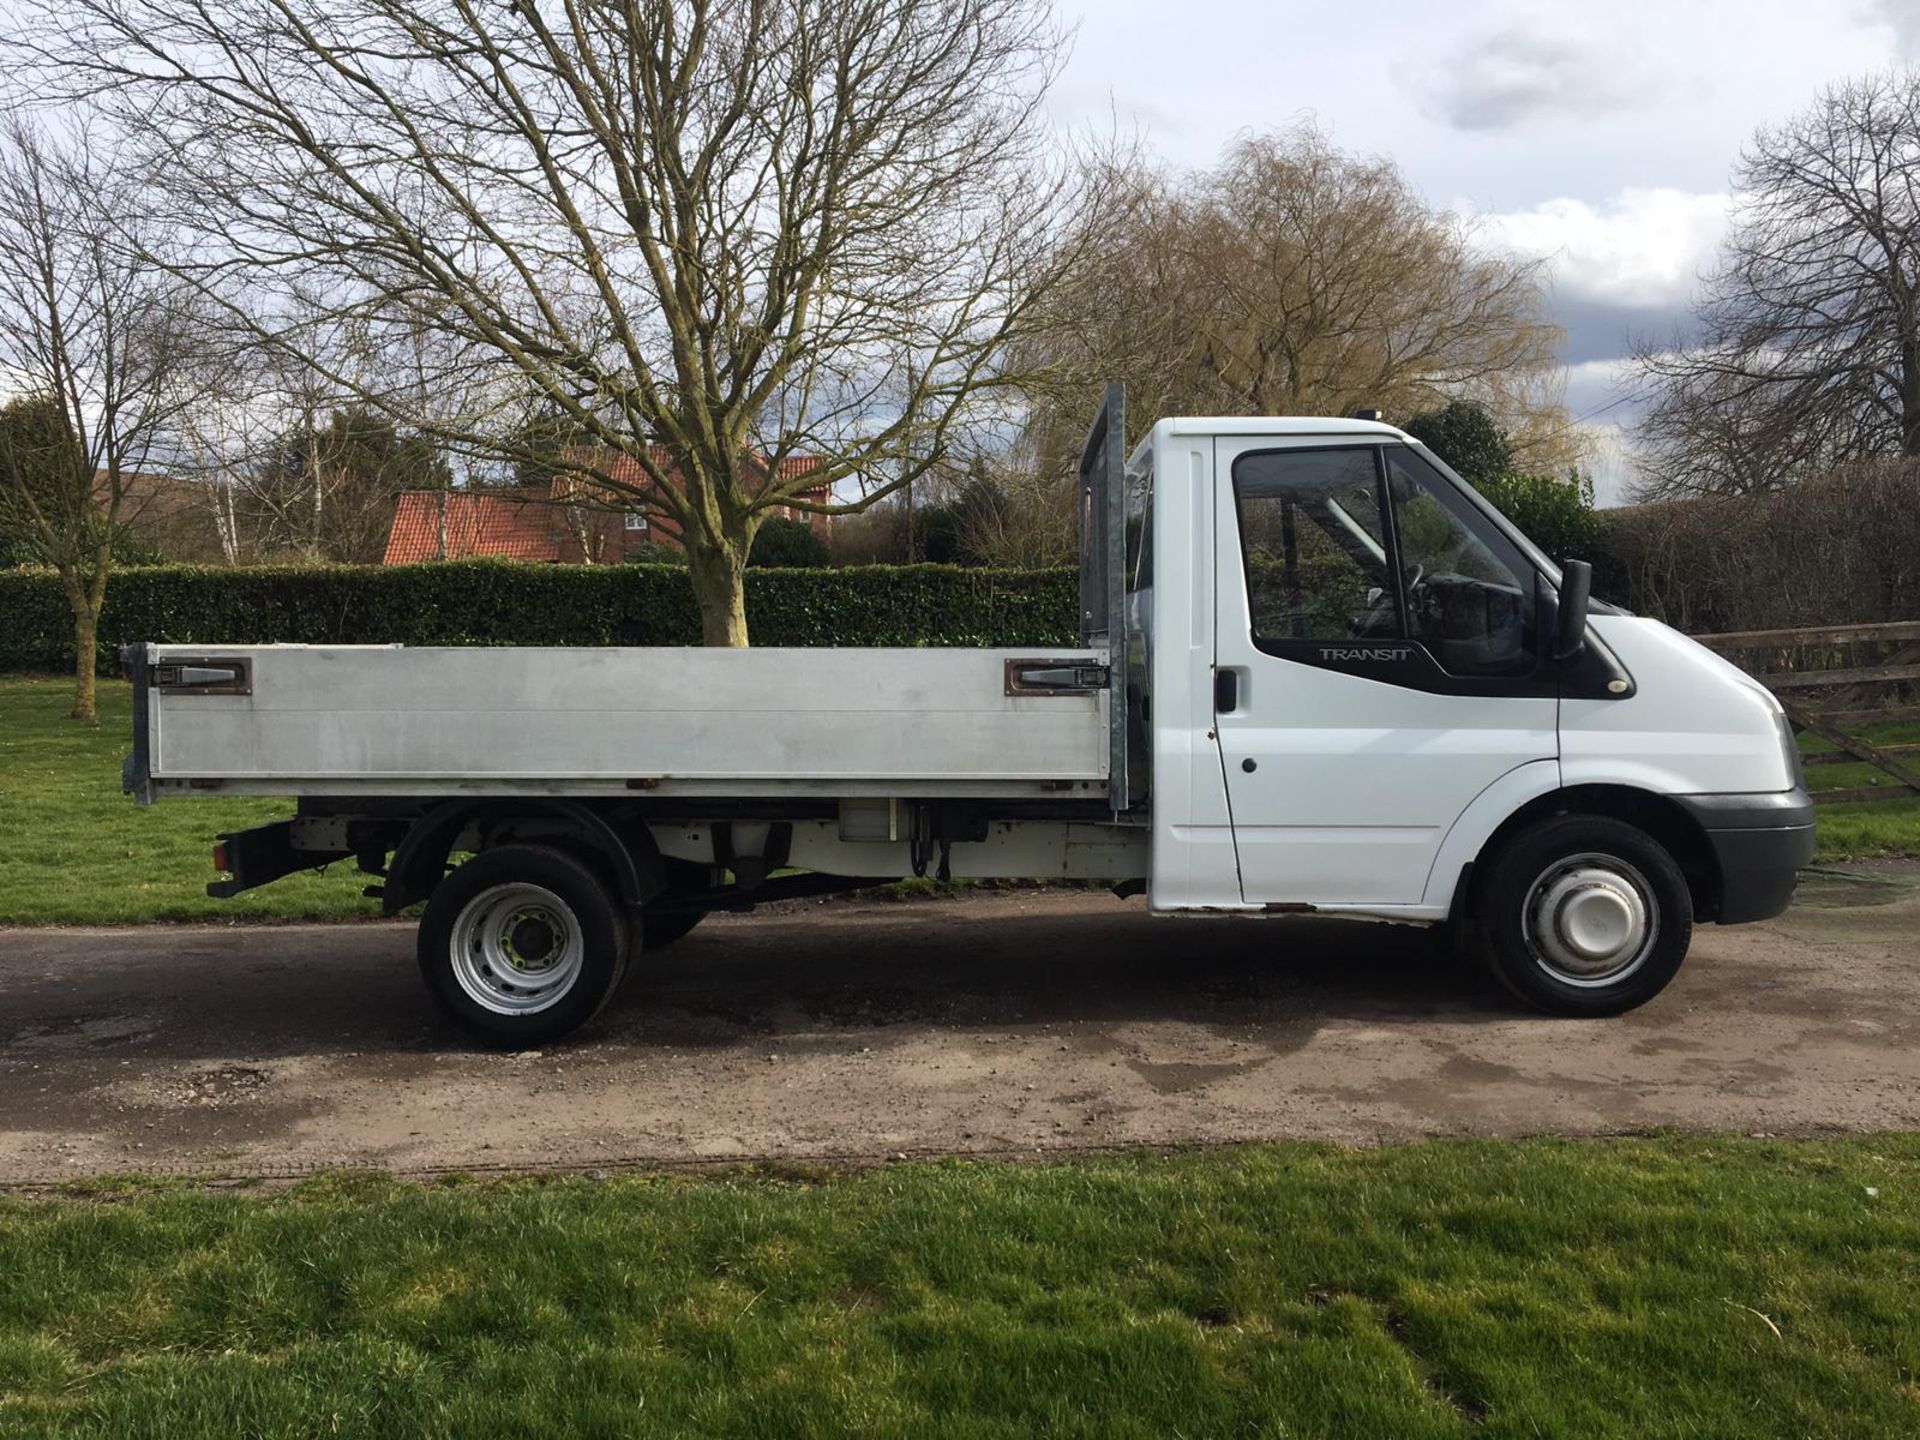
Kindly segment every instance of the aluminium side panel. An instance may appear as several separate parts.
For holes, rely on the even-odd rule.
[[[626,790],[662,794],[1105,794],[1109,746],[1105,691],[1064,694],[1009,693],[1007,663],[1010,659],[1105,663],[1105,650],[484,648],[153,646],[151,663],[247,658],[251,678],[245,694],[149,690],[150,771],[157,787],[267,794],[598,793]]]

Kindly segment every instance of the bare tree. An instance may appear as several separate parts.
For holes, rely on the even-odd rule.
[[[274,520],[292,519],[282,544],[310,560],[377,564],[386,550],[400,496],[412,489],[444,494],[451,479],[444,458],[424,436],[399,429],[387,415],[354,403],[342,408],[301,411],[294,425],[272,439],[247,468],[246,495],[260,504],[269,534]]]
[[[212,528],[222,561],[230,566],[240,563],[246,548],[242,525],[241,480],[253,451],[249,438],[259,425],[250,405],[250,395],[238,387],[214,386],[204,392],[195,406],[182,417],[178,442],[173,458],[173,474],[191,482]]]
[[[185,272],[241,314],[258,315],[263,297],[324,300],[342,324],[443,329],[456,364],[487,368],[499,393],[533,391],[646,477],[638,487],[589,462],[585,476],[662,510],[684,536],[708,643],[746,643],[741,569],[760,519],[779,506],[841,512],[910,481],[946,456],[1016,378],[1003,367],[1008,346],[1037,320],[1035,279],[1076,205],[1041,104],[1060,46],[1044,0],[588,0],[474,6],[467,0],[27,0],[13,46],[38,62],[45,93],[89,95],[121,110],[152,137],[197,262]],[[867,492],[810,505],[780,462],[801,450],[829,457],[804,478]],[[451,444],[483,450],[500,429],[431,417]],[[448,391],[485,390],[466,370],[439,377]]]
[[[1051,299],[1058,323],[1042,335],[1054,387],[1036,412],[1044,455],[1069,455],[1100,384],[1123,377],[1142,413],[1343,415],[1365,405],[1403,418],[1461,396],[1479,400],[1518,430],[1520,412],[1557,411],[1549,379],[1559,332],[1544,318],[1537,265],[1483,253],[1463,220],[1428,205],[1388,162],[1344,154],[1313,128],[1243,138],[1214,169],[1177,177],[1134,166],[1104,182],[1124,203],[1115,202]]]
[[[38,418],[5,426],[0,455],[0,510],[33,555],[56,571],[68,599],[75,635],[74,719],[96,720],[95,682],[97,631],[117,539],[153,491],[144,485],[148,460],[193,396],[193,371],[199,357],[192,309],[182,288],[141,256],[144,219],[139,183],[103,134],[80,131],[64,142],[17,120],[0,132],[0,371]]]
[[[1078,533],[1073,490],[1029,469],[1008,466],[994,485],[987,502],[967,505],[959,515],[959,541],[962,554],[977,563],[1019,569],[1037,569],[1073,565],[1077,559]]]
[[[195,483],[227,561],[298,556],[317,561],[377,562],[385,550],[399,496],[407,489],[437,490],[443,501],[453,478],[450,465],[422,428],[395,425],[394,413],[432,416],[458,406],[462,398],[436,389],[438,334],[385,335],[382,349],[371,352],[360,338],[315,325],[299,326],[302,353],[261,340],[229,322],[208,338],[211,364],[190,411],[182,416],[169,467],[171,474]],[[446,508],[440,506],[440,558],[446,553]],[[390,404],[368,404],[368,394],[385,395]],[[352,384],[336,383],[335,376],[351,376]]]
[[[1644,489],[1651,495],[1766,491],[1837,463],[1877,455],[1920,455],[1920,73],[1899,70],[1832,87],[1806,112],[1779,128],[1761,130],[1742,157],[1733,181],[1739,200],[1725,251],[1700,307],[1698,340],[1688,346],[1644,349],[1640,362],[1653,398],[1640,432],[1647,459]]]

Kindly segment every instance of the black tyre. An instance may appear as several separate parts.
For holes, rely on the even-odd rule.
[[[683,897],[704,893],[714,888],[716,873],[712,866],[670,858],[664,862],[668,888],[664,894],[643,909],[640,941],[648,951],[657,950],[682,938],[693,930],[710,912],[706,909],[673,903]]]
[[[1476,973],[1484,967],[1477,932],[1470,922],[1464,919],[1451,920],[1432,926],[1426,931],[1425,940],[1432,958],[1441,965]]]
[[[588,864],[568,852],[543,846],[510,845],[483,851],[452,872],[432,893],[418,932],[418,960],[429,990],[443,1011],[477,1041],[504,1048],[534,1047],[567,1035],[595,1017],[619,983],[628,955],[628,929],[620,904]]]
[[[1475,918],[1492,974],[1520,999],[1548,1013],[1584,1017],[1617,1015],[1655,997],[1679,970],[1691,941],[1693,910],[1688,884],[1669,853],[1647,833],[1625,822],[1601,815],[1563,815],[1542,820],[1509,838],[1483,867],[1475,895]]]
[[[694,909],[678,909],[656,914],[649,906],[642,917],[643,942],[647,950],[656,951],[679,940],[689,933],[706,917],[709,911]]]

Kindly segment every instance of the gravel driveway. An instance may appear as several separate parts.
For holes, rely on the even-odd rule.
[[[1867,883],[1816,879],[1787,917],[1761,926],[1702,929],[1683,975],[1656,1003],[1616,1021],[1557,1021],[1518,1010],[1484,980],[1438,960],[1420,932],[1305,920],[1159,920],[1103,894],[1023,892],[914,903],[834,900],[715,919],[639,968],[598,1026],[573,1043],[519,1056],[473,1052],[431,1012],[414,968],[412,925],[0,931],[0,1183],[147,1169],[267,1177],[362,1163],[406,1172],[779,1158],[844,1159],[1295,1136],[1364,1143],[1435,1134],[1594,1133],[1660,1125],[1785,1133],[1920,1127],[1920,886],[1898,869]]]

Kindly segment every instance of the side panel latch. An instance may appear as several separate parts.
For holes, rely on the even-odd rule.
[[[170,694],[247,696],[252,694],[251,660],[246,658],[178,658],[156,663],[151,669],[150,683],[154,689]]]
[[[1016,659],[1007,661],[1005,667],[1005,693],[1010,696],[1023,695],[1086,695],[1104,691],[1110,683],[1110,667],[1080,661],[1052,659]]]

